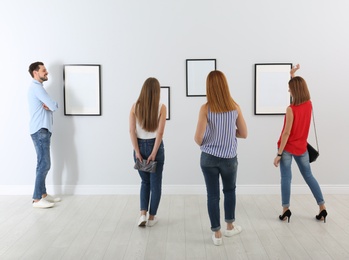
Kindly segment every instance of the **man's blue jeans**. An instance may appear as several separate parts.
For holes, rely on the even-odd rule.
[[[35,148],[37,156],[37,160],[36,175],[35,185],[33,197],[34,200],[40,200],[43,194],[46,194],[46,188],[45,183],[46,177],[51,165],[50,154],[50,144],[51,134],[46,128],[42,128],[35,133],[31,135]]]
[[[325,203],[320,187],[317,181],[312,174],[312,173],[309,161],[309,156],[307,151],[303,154],[299,156],[294,155],[283,150],[282,156],[280,162],[281,181],[281,185],[282,207],[289,207],[290,205],[291,184],[292,176],[291,165],[292,161],[292,157],[294,158],[303,177],[310,189],[317,202],[318,205],[321,205]]]
[[[149,212],[150,215],[156,215],[160,201],[161,197],[162,187],[162,175],[165,157],[164,150],[164,146],[162,141],[157,153],[155,161],[157,161],[156,172],[152,173],[140,171],[138,171],[141,178],[140,199],[140,210],[150,211]],[[143,159],[147,159],[150,155],[152,151],[155,141],[155,139],[138,139],[138,143],[141,155],[142,155]],[[134,160],[136,163],[135,152],[134,154]]]
[[[220,198],[220,188],[219,177],[221,176],[223,186],[224,202],[224,206],[225,220],[227,223],[231,223],[235,221],[236,192],[236,183],[238,163],[237,157],[231,158],[221,158],[202,152],[200,162],[201,167],[205,180],[207,192],[207,202],[208,212],[211,224],[211,230],[216,231],[220,230],[220,208],[219,204]]]

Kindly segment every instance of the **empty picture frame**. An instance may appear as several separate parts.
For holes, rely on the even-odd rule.
[[[207,76],[211,71],[216,70],[216,59],[186,59],[186,96],[189,97],[206,96],[206,80]]]
[[[285,114],[287,106],[289,106],[291,99],[290,95],[288,91],[288,83],[290,79],[290,71],[292,67],[292,63],[267,63],[265,64],[255,64],[255,115],[280,115]]]
[[[160,102],[166,106],[167,110],[166,116],[166,120],[170,120],[170,87],[166,86],[162,86],[164,87],[161,87],[160,98]]]
[[[74,65],[68,64],[70,65],[64,65],[63,74],[63,79],[64,85],[63,89],[64,95],[64,115],[76,115],[97,116],[101,116],[101,66],[92,64],[77,65],[73,64]]]

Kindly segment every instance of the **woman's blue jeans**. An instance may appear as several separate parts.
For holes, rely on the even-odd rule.
[[[162,189],[162,175],[165,157],[164,150],[164,146],[162,141],[157,153],[156,158],[157,164],[155,173],[144,172],[142,171],[138,171],[141,178],[140,199],[140,210],[150,211],[149,212],[150,215],[156,215],[158,207],[160,202]],[[155,139],[138,139],[138,143],[141,155],[142,155],[143,159],[147,159],[150,155],[152,151],[155,141]],[[134,154],[134,161],[136,162],[135,152]]]
[[[211,224],[211,230],[215,232],[216,231],[220,230],[221,226],[220,225],[220,186],[219,177],[221,176],[223,186],[224,202],[224,208],[225,220],[227,223],[231,223],[235,221],[236,192],[236,184],[237,172],[238,164],[237,157],[231,158],[221,158],[202,152],[200,162],[201,167],[205,180],[207,192],[207,202],[208,212]]]
[[[290,207],[291,182],[292,178],[292,173],[291,168],[292,158],[294,158],[303,177],[310,189],[317,202],[318,205],[321,205],[325,203],[320,187],[317,181],[312,174],[312,173],[309,161],[309,156],[307,151],[303,154],[299,156],[294,155],[286,151],[283,151],[282,156],[280,162],[281,180],[281,184],[282,206],[285,207]]]
[[[50,154],[50,147],[51,133],[46,128],[42,128],[35,133],[31,135],[35,148],[37,156],[36,178],[34,190],[33,199],[37,200],[41,199],[43,194],[46,194],[46,188],[45,183],[46,177],[51,165]]]

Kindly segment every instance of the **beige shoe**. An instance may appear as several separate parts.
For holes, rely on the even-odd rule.
[[[215,237],[215,233],[213,233],[212,236],[212,238],[214,245],[218,246],[222,245],[223,241],[222,237],[218,238]]]
[[[146,216],[145,215],[141,215],[138,222],[138,226],[141,227],[145,227],[147,222],[146,220]]]
[[[43,199],[42,199],[38,201],[37,202],[33,201],[32,206],[35,208],[50,208],[54,206],[54,203],[48,202],[47,200]]]
[[[58,197],[54,197],[48,194],[47,195],[44,199],[48,201],[49,202],[60,202],[61,200],[62,199]]]
[[[234,225],[234,228],[231,230],[226,230],[225,229],[224,234],[226,237],[230,237],[238,234],[241,233],[242,229],[241,226],[238,226]]]
[[[153,220],[149,220],[148,218],[147,226],[150,227],[154,226],[158,221],[158,218],[156,217],[155,216]]]

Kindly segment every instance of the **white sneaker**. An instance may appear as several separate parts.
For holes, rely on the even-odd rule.
[[[226,230],[225,229],[224,234],[226,237],[230,237],[238,234],[241,233],[242,229],[242,227],[240,226],[234,225],[234,228],[231,230]]]
[[[61,200],[62,199],[58,197],[54,197],[48,194],[47,195],[44,199],[48,201],[49,202],[60,202]]]
[[[146,216],[145,215],[141,215],[138,222],[138,226],[142,227],[146,226],[146,221],[147,223],[146,219]]]
[[[215,233],[213,233],[212,236],[212,238],[214,245],[218,246],[222,245],[223,241],[222,237],[218,238],[215,237]]]
[[[36,208],[50,208],[54,206],[54,203],[48,202],[47,200],[43,199],[40,200],[36,202],[34,201],[32,204],[33,207]]]
[[[154,226],[158,221],[158,218],[156,217],[155,216],[153,220],[149,220],[148,218],[147,226],[150,227]]]

